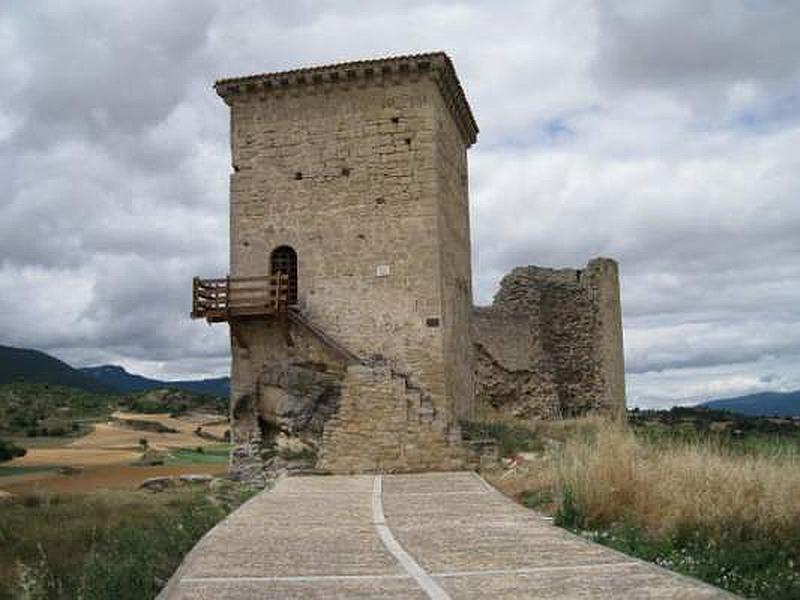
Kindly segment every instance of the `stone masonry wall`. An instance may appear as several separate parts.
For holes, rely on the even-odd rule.
[[[473,318],[473,337],[476,355],[475,359],[476,399],[500,411],[527,418],[553,418],[577,416],[595,412],[617,416],[621,415],[625,407],[621,320],[617,266],[611,259],[593,259],[583,270],[518,267],[504,277],[491,307],[476,308]]]
[[[466,152],[477,131],[449,60],[442,53],[355,63],[219,81],[216,89],[231,109],[231,277],[261,276],[269,272],[271,251],[287,244],[298,254],[298,308],[327,334],[370,363],[383,364],[425,392],[436,420],[436,436],[446,441],[458,427],[457,419],[473,410],[473,394],[470,339],[471,287]],[[296,350],[287,364],[286,335],[267,319],[239,325],[244,334],[232,335],[232,404],[237,407],[241,399],[270,395],[272,404],[285,405],[285,391],[265,390],[259,382],[266,368],[296,369],[298,363],[327,363]],[[350,411],[348,429],[383,427],[387,436],[395,435],[399,422],[374,423],[375,411]],[[251,420],[247,426],[233,428],[235,444],[258,436]],[[346,435],[331,436],[343,457],[356,449],[345,446]],[[343,380],[339,411],[345,410],[352,386]],[[377,390],[363,402],[381,402],[385,395]],[[252,457],[260,451],[252,445],[241,453]],[[333,460],[331,451],[323,450],[329,464]],[[312,343],[305,350],[321,353]],[[371,395],[369,385],[358,388]],[[265,414],[271,423],[276,415]]]
[[[323,451],[318,464],[319,469],[335,473],[430,471],[443,470],[456,470],[464,467],[465,456],[457,431],[450,429],[441,414],[435,413],[425,392],[408,384],[406,379],[397,376],[386,366],[373,367],[357,365],[348,367],[337,413],[326,425],[323,441]]]
[[[456,124],[445,106],[441,97],[436,96],[436,104],[435,155],[437,195],[439,199],[438,232],[440,240],[440,259],[441,269],[443,349],[448,359],[445,364],[446,397],[454,403],[448,410],[460,418],[466,418],[474,414],[474,392],[471,339],[472,294],[467,160],[467,152],[460,138]]]
[[[252,481],[263,481],[268,474],[285,466],[278,455],[281,450],[305,450],[312,455],[319,454],[324,424],[337,409],[347,364],[316,338],[296,326],[276,320],[253,320],[232,324],[232,353],[234,357],[232,378],[238,385],[231,401],[232,440],[234,447],[231,459],[231,473],[235,477]]]
[[[426,319],[441,316],[440,278],[432,140],[434,123],[429,97],[437,91],[430,81],[384,86],[372,86],[357,90],[334,88],[320,94],[247,96],[232,104],[234,161],[237,172],[232,175],[232,276],[246,276],[267,273],[272,249],[289,244],[298,254],[300,304],[318,324],[361,356],[381,355],[395,362],[397,369],[411,373],[443,403],[445,391],[441,328],[427,327]]]
[[[237,325],[233,351],[247,359],[236,362],[238,366],[261,365],[256,372],[244,374],[243,380],[252,382],[246,393],[240,393],[232,407],[233,439],[235,446],[231,471],[235,477],[252,481],[262,481],[281,469],[312,468],[332,473],[425,471],[463,468],[466,457],[462,447],[459,427],[435,406],[431,396],[407,377],[379,361],[374,364],[349,364],[313,335],[293,323],[253,321]],[[298,465],[285,456],[301,452],[305,455]],[[270,335],[262,335],[262,326]]]

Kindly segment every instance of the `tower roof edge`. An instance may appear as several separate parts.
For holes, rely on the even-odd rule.
[[[236,95],[260,91],[277,91],[302,88],[312,88],[322,85],[333,85],[368,79],[379,81],[385,78],[430,72],[438,84],[439,89],[468,147],[476,141],[478,130],[477,124],[451,60],[445,52],[432,52],[353,61],[236,77],[219,79],[214,86],[217,93],[228,105]]]

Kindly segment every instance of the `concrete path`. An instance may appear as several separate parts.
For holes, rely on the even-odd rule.
[[[733,598],[720,590],[631,558],[558,529],[537,514],[511,502],[472,473],[457,473],[371,476],[299,477],[282,479],[273,490],[256,496],[205,536],[187,558],[159,598],[174,600],[206,600],[342,598],[448,599],[553,598]]]

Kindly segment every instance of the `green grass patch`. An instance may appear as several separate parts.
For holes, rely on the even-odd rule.
[[[165,464],[224,464],[228,462],[231,446],[229,445],[216,445],[196,448],[182,448],[171,451],[165,457]]]
[[[107,491],[76,495],[28,494],[0,507],[0,600],[20,598],[137,600],[155,597],[185,555],[203,534],[255,491],[231,483],[222,495],[212,500],[205,490],[181,489],[155,494],[139,491]]]
[[[0,465],[0,477],[19,475],[52,471],[57,468],[54,466],[32,466],[28,467],[20,466]]]
[[[800,599],[800,574],[797,568],[798,540],[770,539],[755,532],[742,532],[741,524],[735,524],[731,535],[724,535],[692,525],[677,528],[669,534],[661,535],[650,534],[631,521],[592,531],[577,531],[591,540],[670,569],[705,581],[746,597],[776,600]]]

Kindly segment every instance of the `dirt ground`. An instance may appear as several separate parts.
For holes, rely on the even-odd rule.
[[[4,477],[0,478],[0,488],[15,495],[38,491],[44,491],[65,493],[76,492],[83,492],[96,489],[136,488],[146,479],[151,477],[188,474],[198,474],[221,475],[227,470],[227,464],[168,465],[145,467],[123,465],[109,465],[86,469],[77,475],[65,475],[49,472]]]
[[[140,439],[146,439],[150,449],[160,450],[205,447],[220,443],[194,435],[197,426],[221,439],[228,425],[213,415],[195,415],[178,419],[165,414],[114,413],[113,418],[119,420],[155,421],[178,431],[175,433],[159,433],[131,428],[113,420],[95,425],[93,432],[74,440],[65,439],[63,445],[29,448],[26,456],[4,463],[4,466],[30,468],[53,467],[78,467],[82,471],[73,475],[61,475],[54,470],[19,474],[0,477],[0,488],[16,494],[38,489],[63,492],[84,491],[101,488],[135,488],[147,477],[193,473],[200,474],[220,474],[225,472],[227,464],[199,464],[144,466],[131,466],[141,455]]]
[[[4,466],[19,467],[38,467],[51,466],[56,467],[65,466],[88,467],[131,462],[141,457],[141,452],[134,451],[132,445],[127,449],[116,449],[88,448],[77,449],[67,446],[54,448],[38,448],[30,449],[25,456],[5,463]]]
[[[167,427],[178,430],[178,433],[160,433],[144,430],[138,430],[126,427],[115,421],[95,425],[93,432],[68,444],[68,448],[98,450],[96,449],[134,450],[139,448],[139,441],[143,438],[147,439],[149,446],[157,450],[176,448],[204,446],[220,443],[202,438],[194,434],[194,430],[199,426],[205,431],[221,439],[228,428],[228,424],[203,425],[212,420],[208,418],[189,417],[178,419],[166,414],[145,414],[116,412],[112,415],[115,419],[122,420],[158,422]]]

